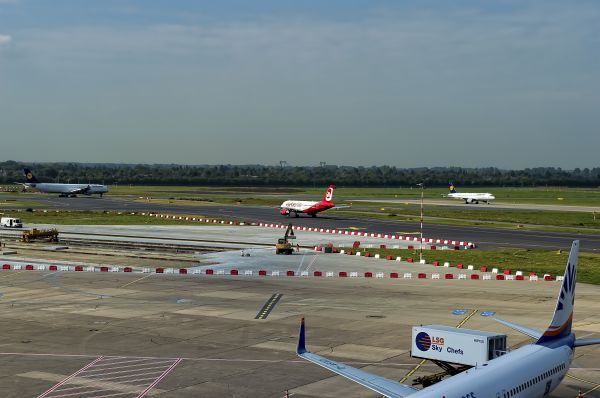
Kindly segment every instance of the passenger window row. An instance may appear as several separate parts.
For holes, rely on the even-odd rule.
[[[557,366],[524,383],[508,391],[508,393],[505,393],[503,398],[510,398],[532,386],[561,371],[566,369],[566,364],[562,364]]]

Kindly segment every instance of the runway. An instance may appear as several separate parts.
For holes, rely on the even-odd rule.
[[[44,209],[149,212],[172,214],[200,215],[212,217],[220,217],[250,222],[285,223],[291,222],[298,226],[343,229],[351,229],[388,234],[418,233],[419,223],[405,221],[349,218],[336,216],[335,211],[323,212],[317,218],[308,217],[290,218],[280,215],[277,208],[258,206],[224,205],[216,204],[174,205],[138,202],[133,198],[104,196],[104,198],[89,197],[63,198],[47,195],[16,195],[11,198],[33,200],[41,204],[35,207]],[[499,247],[516,247],[538,249],[568,249],[573,239],[580,239],[582,251],[600,251],[600,235],[577,233],[535,231],[452,225],[429,224],[425,223],[423,231],[425,237],[476,242],[481,249]]]

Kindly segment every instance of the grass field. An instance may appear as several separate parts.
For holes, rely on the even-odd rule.
[[[77,225],[182,225],[187,222],[176,220],[152,217],[124,212],[109,212],[87,211],[64,211],[58,212],[54,211],[42,212],[38,211],[32,212],[23,211],[11,213],[15,216],[20,218],[24,223],[37,224]],[[200,218],[203,216],[196,216],[195,217]],[[192,223],[191,221],[186,224]]]
[[[562,252],[532,249],[505,248],[507,249],[485,251],[471,250],[452,251],[448,250],[423,250],[423,257],[429,265],[434,261],[449,262],[453,268],[460,262],[466,267],[473,264],[477,270],[482,266],[487,266],[489,270],[494,267],[501,269],[507,268],[511,270],[513,275],[517,270],[525,272],[535,272],[539,275],[546,273],[556,276],[564,273],[569,252]],[[577,281],[593,284],[600,284],[600,254],[580,252],[579,257]],[[394,257],[400,256],[404,259],[410,257],[418,263],[419,257],[418,245],[416,250],[367,248],[360,249],[361,252],[367,251],[372,254],[379,254],[383,257],[390,255]]]

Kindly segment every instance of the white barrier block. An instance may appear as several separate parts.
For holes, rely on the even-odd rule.
[[[145,267],[142,270],[143,273],[150,273],[152,272],[151,268]]]
[[[225,275],[225,270],[219,269],[221,270],[217,270],[216,273],[218,275]]]
[[[334,276],[334,272],[329,271],[327,272],[326,273],[326,277],[332,277]]]
[[[538,281],[538,276],[534,275],[529,277],[529,281]]]
[[[378,253],[374,255],[375,260],[376,259],[379,259],[380,257],[380,253],[379,255]]]
[[[194,269],[192,272],[192,274],[196,275],[198,274],[202,274],[202,270],[198,269]]]
[[[358,251],[358,253],[357,251],[355,255],[357,256],[361,256],[361,252]]]
[[[400,246],[399,245],[395,245],[391,248],[396,249],[400,249]]]
[[[472,265],[468,265],[467,269],[470,270],[474,270],[474,266]]]
[[[245,270],[244,273],[245,276],[252,276],[253,273],[252,270]]]
[[[22,265],[21,264],[18,264],[14,265],[13,269],[16,270],[20,270],[22,269]]]
[[[467,275],[465,274],[459,274],[458,277],[459,280],[463,279],[464,280],[468,279],[467,278]]]
[[[425,263],[426,265],[426,260],[425,259],[421,259],[419,262],[419,263],[424,265]]]
[[[492,278],[490,274],[484,274],[482,279],[485,280],[491,280]]]
[[[45,265],[38,265],[37,268],[37,270],[42,271],[43,271],[47,268],[46,267]]]
[[[165,274],[174,274],[175,272],[174,268],[166,268],[165,270]]]
[[[498,268],[493,268],[492,271],[492,273],[497,274],[498,274]]]
[[[412,273],[404,273],[403,276],[404,279],[412,279]]]
[[[435,273],[431,275],[431,279],[440,279],[440,275],[439,273]]]
[[[350,272],[350,277],[358,277],[358,272]]]
[[[397,258],[396,256],[396,261],[402,261],[402,259],[399,255]]]
[[[505,275],[505,280],[514,280],[515,275],[507,274],[509,275]]]
[[[69,266],[63,266],[65,265],[59,267],[60,272],[61,271],[67,271],[71,270],[69,268]]]
[[[95,267],[91,266],[87,266],[85,269],[86,272],[95,272]]]
[[[376,274],[376,278],[384,278],[384,273],[382,272],[377,272]]]
[[[339,253],[341,254],[345,254],[345,250],[343,249],[341,249]]]
[[[516,271],[515,275],[518,276],[522,276],[523,274],[523,272],[521,271]]]
[[[271,272],[271,276],[280,276],[280,271],[276,270],[274,270]]]
[[[302,271],[300,275],[300,276],[305,277],[309,276],[309,272],[307,271]]]
[[[556,281],[563,281],[564,277],[565,276],[557,276],[556,279]]]

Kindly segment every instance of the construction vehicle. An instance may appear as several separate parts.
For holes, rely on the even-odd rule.
[[[293,230],[292,224],[290,223],[287,228],[284,237],[279,239],[276,245],[276,254],[284,254],[289,255],[293,253],[293,249],[292,244],[288,241],[291,240],[296,239]]]
[[[38,240],[45,240],[51,242],[58,242],[58,230],[56,229],[41,230],[35,228],[23,231],[22,236],[22,241],[28,243]]]

